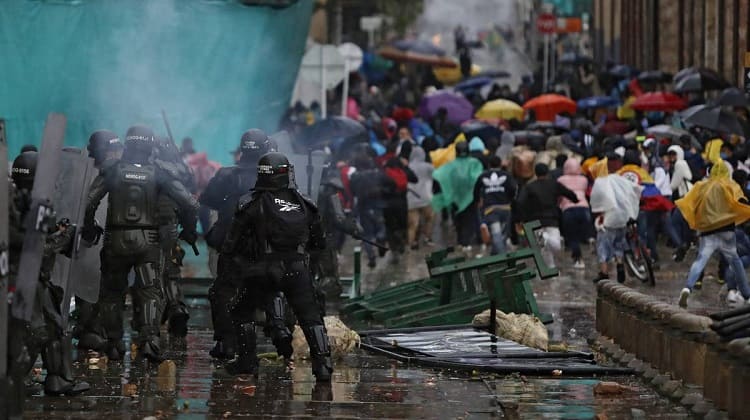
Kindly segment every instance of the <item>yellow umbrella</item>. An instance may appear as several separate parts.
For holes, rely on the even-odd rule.
[[[442,67],[434,67],[433,72],[438,81],[444,84],[451,85],[455,84],[461,81],[463,77],[461,73],[460,66],[454,68]],[[471,76],[477,76],[481,71],[481,67],[475,64],[472,64],[471,72]]]
[[[485,103],[475,114],[475,118],[480,119],[501,119],[508,120],[513,119],[522,120],[523,118],[524,111],[522,107],[516,103],[512,101],[504,99],[497,99]]]

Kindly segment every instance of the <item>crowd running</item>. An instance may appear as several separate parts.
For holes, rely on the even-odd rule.
[[[465,251],[483,255],[503,253],[522,242],[522,223],[538,219],[542,227],[537,233],[548,265],[586,269],[582,245],[593,244],[598,262],[595,282],[611,277],[625,283],[627,268],[624,258],[632,244],[632,229],[656,275],[665,258],[683,261],[692,247],[698,253],[681,290],[674,293],[685,307],[691,294],[700,289],[711,255],[716,254],[719,268],[713,277],[727,288],[726,301],[731,305],[747,303],[750,295],[745,269],[750,263],[750,244],[745,223],[750,217],[748,200],[750,162],[746,140],[750,135],[747,100],[742,92],[708,69],[687,68],[673,76],[660,71],[640,72],[627,66],[610,64],[596,76],[586,62],[567,64],[589,77],[568,79],[565,89],[543,88],[533,75],[525,76],[516,91],[501,83],[502,77],[462,74],[450,83],[443,72],[420,66],[404,72],[397,66],[373,81],[365,70],[351,74],[351,90],[343,113],[335,108],[342,98],[329,97],[329,109],[347,117],[321,118],[319,104],[295,104],[284,117],[279,127],[293,133],[302,147],[312,144],[306,133],[329,120],[345,118],[362,129],[343,133],[333,129],[325,145],[343,185],[340,195],[344,211],[360,225],[369,268],[376,267],[380,256],[395,264],[405,252],[432,246],[433,225],[455,226],[455,244]],[[370,242],[387,246],[390,252],[370,246]]]

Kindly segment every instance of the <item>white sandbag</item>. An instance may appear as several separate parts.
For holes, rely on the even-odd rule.
[[[331,349],[332,357],[338,359],[358,348],[361,341],[359,335],[353,330],[349,328],[336,316],[325,316],[324,322],[329,338],[329,342]],[[308,359],[310,351],[303,332],[299,325],[296,325],[293,334],[292,345],[294,350],[293,357],[296,359]]]
[[[497,309],[496,314],[496,330],[495,334],[500,337],[505,338],[526,346],[539,349],[544,351],[548,351],[548,343],[549,339],[547,330],[543,323],[537,318],[531,315],[525,314],[505,313]],[[471,324],[485,326],[490,324],[490,310],[488,309],[476,315]]]

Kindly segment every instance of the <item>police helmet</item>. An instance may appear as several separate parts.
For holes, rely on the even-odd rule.
[[[250,160],[254,162],[258,160],[259,157],[269,152],[271,148],[271,141],[265,132],[256,128],[252,128],[243,133],[239,148],[242,153],[241,160],[246,161]]]
[[[32,190],[38,157],[38,153],[34,151],[28,151],[20,154],[13,162],[11,172],[12,179],[15,185],[20,189]]]
[[[111,131],[107,130],[96,130],[89,138],[87,148],[89,153],[89,157],[94,158],[97,163],[103,161],[106,157],[107,152],[114,148],[120,141],[118,135]]]
[[[255,187],[256,190],[270,190],[290,188],[294,188],[293,173],[293,166],[284,154],[276,152],[272,152],[262,155],[258,161],[257,167],[258,171],[258,175]]]

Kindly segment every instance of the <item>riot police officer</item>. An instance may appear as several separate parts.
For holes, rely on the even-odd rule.
[[[250,264],[240,291],[232,303],[231,314],[238,341],[238,357],[228,368],[233,373],[257,373],[256,339],[253,301],[258,293],[262,302],[272,302],[279,291],[284,293],[300,324],[310,348],[313,372],[318,381],[330,381],[332,367],[327,333],[316,302],[308,264],[310,250],[321,250],[325,248],[325,237],[317,208],[314,203],[300,194],[293,181],[293,167],[282,153],[271,152],[262,156],[258,162],[258,177],[253,192],[240,197],[237,210],[221,251],[227,257]],[[286,345],[276,346],[281,354]]]
[[[64,291],[51,283],[51,273],[57,254],[71,255],[73,240],[73,231],[68,221],[62,220],[50,228],[44,247],[44,251],[31,319],[28,323],[12,318],[9,325],[9,344],[8,348],[9,372],[13,385],[9,391],[14,395],[10,400],[17,399],[20,395],[21,401],[12,401],[13,404],[21,404],[23,397],[23,379],[31,370],[37,358],[41,354],[47,373],[44,384],[45,393],[49,395],[74,395],[87,391],[90,386],[85,382],[77,382],[73,377],[70,341],[66,339],[61,310]],[[18,271],[23,246],[24,228],[23,221],[29,212],[31,204],[31,195],[37,163],[37,152],[29,151],[21,154],[14,161],[12,167],[12,178],[14,186],[10,191],[11,199],[9,204],[10,262],[11,284]],[[54,219],[49,219],[46,224],[54,225]]]
[[[221,168],[211,180],[200,198],[200,203],[218,212],[218,219],[206,236],[207,244],[214,249],[220,251],[235,212],[239,198],[250,191],[256,183],[258,159],[274,147],[272,140],[260,129],[250,129],[242,134],[239,147],[242,154],[237,165]],[[229,302],[235,295],[240,284],[236,268],[233,261],[221,253],[218,259],[217,276],[209,291],[209,297],[216,344],[209,354],[218,359],[233,359],[236,348],[236,340],[229,310]]]
[[[178,207],[175,201],[165,194],[160,194],[159,199],[159,241],[162,247],[163,257],[162,279],[164,288],[165,304],[162,322],[168,322],[168,331],[172,336],[183,337],[187,336],[187,323],[189,319],[189,312],[184,300],[180,285],[181,277],[181,268],[185,253],[178,241],[177,225],[178,221]],[[179,151],[173,141],[168,138],[159,138],[153,162],[162,171],[181,183],[188,192],[195,193],[195,181],[192,173],[180,156]]]
[[[150,162],[156,137],[151,129],[143,126],[132,126],[127,132],[123,154],[120,160],[98,175],[91,185],[82,235],[87,240],[93,240],[100,229],[95,224],[94,215],[103,197],[108,194],[108,210],[101,261],[102,284],[98,306],[101,324],[100,334],[107,339],[106,353],[111,360],[120,360],[125,352],[123,341],[123,315],[125,295],[128,289],[128,273],[132,268],[135,273],[135,283],[132,289],[133,305],[133,327],[138,330],[138,356],[154,361],[160,361],[159,338],[162,304],[162,297],[160,280],[159,215],[158,199],[161,194],[166,194],[177,203],[183,230],[179,236],[188,243],[195,243],[196,237],[197,203],[181,183]]]
[[[101,345],[105,344],[95,332],[98,316],[95,310],[97,305],[88,302],[76,296],[75,300],[77,316],[77,322],[73,333],[74,337],[78,339],[78,348],[98,350]],[[120,159],[117,155],[118,146],[121,146],[119,136],[114,132],[107,130],[96,130],[89,138],[87,149],[89,157],[94,159],[94,166],[100,173]]]

